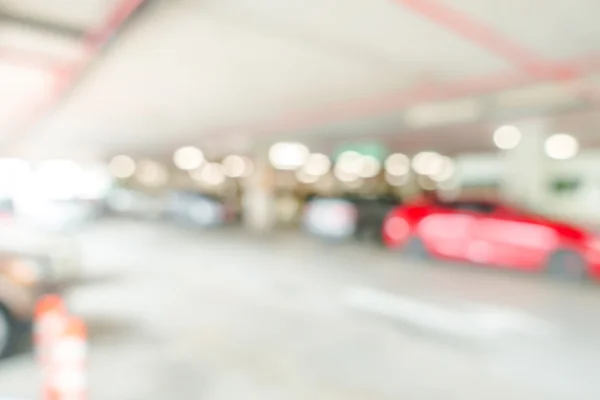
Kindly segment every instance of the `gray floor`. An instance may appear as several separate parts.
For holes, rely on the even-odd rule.
[[[80,238],[84,250],[88,282],[69,295],[70,306],[87,320],[91,333],[90,382],[92,400],[138,400],[201,399],[212,400],[355,400],[434,400],[600,399],[600,288],[553,283],[542,278],[472,267],[418,264],[374,247],[355,245],[326,245],[289,231],[272,238],[252,238],[236,229],[199,233],[161,225],[111,221],[89,228]],[[30,355],[23,355],[0,364],[0,395],[36,399],[38,374]]]

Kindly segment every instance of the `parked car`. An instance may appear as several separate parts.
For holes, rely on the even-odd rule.
[[[382,238],[381,234],[383,222],[387,214],[401,203],[394,198],[378,197],[368,198],[356,196],[343,196],[334,198],[316,197],[311,198],[305,206],[303,218],[303,226],[309,233],[324,238],[341,240],[355,238],[362,240],[381,242]]]
[[[69,235],[53,232],[43,231],[29,224],[21,222],[17,219],[8,219],[0,221],[0,254],[10,254],[41,261],[44,268],[44,279],[56,285],[67,286],[79,280],[81,276],[81,258],[77,241]]]
[[[146,220],[155,220],[161,218],[164,213],[166,200],[161,196],[156,196],[138,191],[120,188],[116,188],[109,193],[106,199],[106,209],[110,214]]]
[[[16,202],[15,211],[18,218],[23,219],[43,230],[58,232],[63,231],[76,230],[85,224],[97,218],[100,212],[100,205],[98,201],[92,200],[80,199],[60,200],[30,199],[27,201],[20,201]],[[0,201],[0,208],[2,204]]]
[[[600,236],[583,228],[544,217],[494,201],[465,199],[449,202],[429,199],[421,200],[397,208],[390,213],[384,222],[383,237],[387,247],[404,250],[409,255],[421,258],[433,257],[508,267],[528,271],[544,271],[551,274],[572,279],[583,279],[589,277],[600,277]]]
[[[362,198],[352,198],[350,199],[356,208],[357,214],[355,237],[360,240],[372,241],[380,244],[383,243],[382,229],[385,218],[390,212],[401,204],[400,200],[393,197],[384,197]]]
[[[197,227],[205,228],[219,226],[235,221],[238,214],[234,208],[217,197],[195,192],[175,192],[170,195],[167,201],[166,210],[167,215],[175,221],[179,223]]]
[[[19,347],[23,339],[30,336],[29,328],[32,322],[35,305],[38,297],[53,288],[45,280],[44,276],[47,269],[43,264],[44,260],[33,257],[25,257],[1,252],[0,257],[0,359],[10,355]]]
[[[341,198],[335,198],[315,197],[308,201],[304,208],[301,222],[304,229],[309,233],[318,237],[330,240],[345,240],[353,237],[356,231],[357,209],[351,201]]]

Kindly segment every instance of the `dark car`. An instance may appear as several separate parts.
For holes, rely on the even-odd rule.
[[[370,241],[374,241],[378,243],[383,243],[382,230],[383,224],[386,217],[392,210],[401,205],[401,201],[397,198],[385,196],[386,197],[361,198],[357,197],[348,199],[355,205],[357,211],[355,237],[360,240]]]
[[[375,197],[371,198],[347,195],[338,197],[310,197],[305,208],[303,220],[304,227],[312,234],[330,239],[345,240],[353,237],[362,240],[370,240],[382,243],[381,233],[384,219],[389,212],[402,203],[398,200],[390,197]]]
[[[221,226],[236,220],[239,212],[219,198],[215,196],[194,192],[181,191],[173,193],[168,197],[166,209],[167,215],[176,222],[191,226],[202,228]]]

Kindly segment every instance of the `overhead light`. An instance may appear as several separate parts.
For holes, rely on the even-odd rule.
[[[34,189],[40,197],[52,199],[69,199],[77,197],[81,184],[85,177],[83,168],[78,164],[71,160],[56,159],[42,162],[34,173],[32,182]]]
[[[340,171],[340,173],[353,176],[359,176],[361,169],[361,163],[360,163],[362,156],[358,152],[352,151],[345,151],[338,156],[336,163],[335,169]]]
[[[381,163],[375,157],[369,156],[362,156],[359,160],[360,170],[358,175],[362,178],[372,178],[377,176],[381,170]]]
[[[442,157],[438,165],[439,169],[434,173],[430,175],[431,179],[437,182],[444,182],[450,180],[454,174],[455,170],[454,164],[453,160],[448,157]]]
[[[28,181],[32,174],[32,169],[30,164],[26,160],[15,158],[4,158],[0,160],[0,192],[3,194],[16,194]]]
[[[348,170],[344,168],[344,164],[341,164],[337,163],[334,167],[334,175],[339,181],[344,182],[351,182],[359,179],[359,176],[357,171],[352,170],[348,171]]]
[[[431,175],[435,174],[442,168],[443,160],[443,156],[435,152],[427,151],[416,154],[412,161],[412,166],[415,171],[419,174],[424,175]]]
[[[410,161],[409,157],[403,154],[399,153],[395,153],[387,157],[384,164],[385,169],[388,174],[395,176],[399,176],[404,175],[409,173],[410,169]]]
[[[522,138],[522,134],[518,128],[514,126],[510,125],[500,126],[494,133],[493,138],[494,143],[499,149],[506,150],[512,149],[518,146]]]
[[[399,175],[391,174],[388,172],[386,172],[385,178],[388,183],[392,186],[401,186],[407,183],[408,181],[409,175],[407,174]]]
[[[177,150],[174,154],[173,159],[175,166],[183,170],[190,171],[199,168],[204,162],[204,156],[203,152],[199,149],[195,147],[191,146],[186,146]]]
[[[274,145],[270,148],[269,155],[269,159],[271,163],[276,169],[285,170],[295,170],[303,166],[306,162],[309,156],[309,149],[304,145],[300,143],[292,143],[282,142]]]
[[[579,152],[579,144],[576,138],[568,134],[554,134],[546,139],[544,146],[545,152],[548,157],[558,160],[564,160],[572,158]]]
[[[123,179],[128,178],[134,175],[136,168],[136,163],[132,158],[125,155],[120,155],[112,158],[109,164],[109,171],[114,177]]]
[[[150,160],[144,160],[139,162],[137,167],[135,173],[136,178],[142,183],[146,185],[155,187],[160,186],[166,183],[168,179],[168,173],[165,167],[158,163]]]
[[[298,181],[306,184],[310,184],[315,183],[319,180],[320,176],[313,174],[308,173],[308,172],[303,169],[300,169],[296,171],[296,177]]]
[[[237,155],[230,155],[225,157],[222,162],[224,175],[231,178],[239,178],[249,176],[253,171],[253,163],[249,158]]]
[[[215,186],[221,185],[225,180],[225,176],[222,165],[218,163],[209,163],[204,165],[200,168],[196,170],[190,172],[190,176],[194,179],[200,182]]]
[[[302,169],[305,174],[315,176],[322,176],[328,173],[331,167],[331,162],[329,158],[325,154],[317,153],[311,153],[308,158],[305,165]]]

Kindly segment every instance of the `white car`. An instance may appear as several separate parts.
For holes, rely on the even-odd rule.
[[[355,206],[349,201],[338,198],[316,198],[308,202],[305,207],[302,220],[302,224],[305,230],[312,234],[323,238],[337,240],[342,240],[350,238],[354,235],[357,227],[357,211]]]
[[[116,189],[108,194],[106,201],[108,209],[115,214],[150,220],[159,219],[163,214],[165,210],[166,202],[164,198],[160,196],[154,196],[137,191],[125,189]]]
[[[0,252],[10,254],[21,255],[41,260],[40,265],[44,265],[44,271],[40,271],[46,281],[57,284],[65,284],[77,281],[81,276],[81,260],[78,246],[76,240],[70,236],[57,233],[44,232],[30,225],[13,221],[0,222]]]

